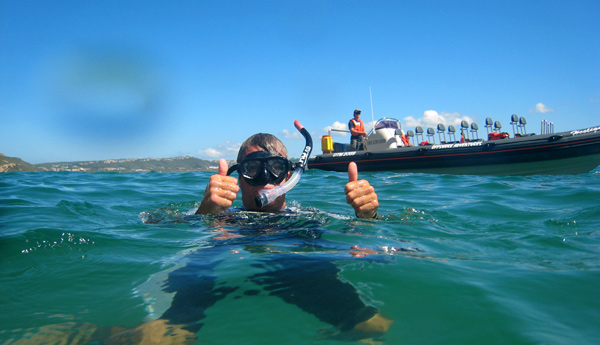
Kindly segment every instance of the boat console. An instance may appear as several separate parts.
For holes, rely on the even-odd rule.
[[[395,148],[406,146],[406,138],[403,142],[403,135],[405,135],[402,129],[402,126],[399,120],[392,118],[382,118],[375,123],[373,130],[369,133],[366,145],[367,151],[371,151]]]

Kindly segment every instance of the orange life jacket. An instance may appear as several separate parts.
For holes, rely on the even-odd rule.
[[[501,133],[493,132],[489,133],[488,134],[488,140],[497,140],[507,138],[509,137],[509,134],[505,132]]]
[[[360,118],[357,123],[357,121],[353,119],[352,119],[349,121],[355,125],[352,128],[357,131],[365,132],[364,125],[364,123]]]
[[[401,138],[402,138],[402,142],[403,142],[405,146],[412,146],[412,145],[409,139],[408,135],[402,135]]]

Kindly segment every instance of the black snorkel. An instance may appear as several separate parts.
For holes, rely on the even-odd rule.
[[[306,168],[308,159],[312,150],[312,146],[313,144],[312,139],[308,131],[295,119],[294,124],[296,128],[304,137],[306,141],[305,147],[299,160],[295,165],[295,170],[289,180],[283,184],[272,189],[264,189],[260,191],[258,196],[255,199],[256,205],[260,208],[273,202],[278,197],[284,194],[293,188],[299,181],[303,173]]]

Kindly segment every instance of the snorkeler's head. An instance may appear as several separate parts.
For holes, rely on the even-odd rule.
[[[229,173],[237,171],[240,177],[248,184],[252,186],[278,185],[288,177],[288,172],[293,168],[293,164],[287,159],[287,150],[284,144],[278,138],[273,135],[265,133],[258,133],[247,139],[241,146],[238,153],[237,162],[235,166],[231,167]]]
[[[275,136],[271,134],[265,133],[258,133],[248,138],[241,146],[238,152],[237,163],[240,163],[245,157],[248,153],[247,152],[250,147],[253,146],[257,147],[270,154],[274,156],[282,156],[287,159],[288,157],[287,150],[284,144]]]

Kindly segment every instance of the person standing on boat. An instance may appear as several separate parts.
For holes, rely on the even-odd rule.
[[[351,144],[352,150],[356,151],[360,150],[364,150],[364,141],[367,136],[365,129],[364,122],[360,118],[361,110],[358,109],[354,110],[354,115],[353,119],[350,119],[348,126],[350,130],[351,134]]]

